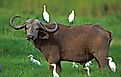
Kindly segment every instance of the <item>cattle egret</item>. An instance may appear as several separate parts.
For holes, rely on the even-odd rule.
[[[90,62],[89,60],[85,65],[85,67],[90,67],[90,64],[92,64],[91,60]]]
[[[90,76],[90,71],[89,67],[86,67],[82,69],[85,69],[87,71],[87,75]]]
[[[114,72],[116,72],[116,66],[115,62],[113,62],[111,57],[106,58],[109,59],[109,65],[110,69]]]
[[[74,10],[71,10],[73,11],[69,14],[68,19],[69,23],[73,23],[75,17],[74,14]]]
[[[74,62],[73,61],[72,66],[74,69],[75,67],[78,68],[79,66]]]
[[[54,67],[53,70],[53,77],[59,77],[58,73],[56,71],[56,64],[54,62],[53,64],[49,64]]]
[[[47,22],[49,22],[49,15],[46,10],[46,5],[44,3],[43,9],[44,7],[43,16],[44,20]]]
[[[30,57],[30,62],[31,60],[33,64],[38,64],[36,65],[42,66],[42,65],[38,60],[34,59],[32,54],[27,57]]]

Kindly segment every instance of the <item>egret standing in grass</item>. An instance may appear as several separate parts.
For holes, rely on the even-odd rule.
[[[83,66],[88,67],[90,67],[90,63],[91,65],[92,63],[93,62],[89,61]]]
[[[30,61],[34,64],[38,64],[36,65],[42,66],[42,65],[38,60],[34,59],[32,54],[28,56],[30,59]]]
[[[79,66],[74,62],[72,62],[72,67],[75,68],[75,67],[78,68]]]
[[[86,67],[82,69],[85,69],[87,71],[87,75],[90,76],[90,68],[88,67]]]
[[[44,3],[43,7],[44,11],[43,12],[43,18],[48,24],[49,20],[49,15],[46,8],[46,5]]]
[[[111,70],[111,71],[116,72],[116,66],[115,62],[113,62],[111,57],[106,58],[109,59],[109,63],[108,63]]]
[[[68,19],[69,23],[73,23],[73,22],[75,18],[74,10],[72,10],[68,17]]]
[[[53,64],[49,64],[54,67],[53,70],[53,77],[59,77],[58,73],[56,71],[56,64],[54,62]]]

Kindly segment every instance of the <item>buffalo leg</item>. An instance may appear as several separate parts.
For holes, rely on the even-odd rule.
[[[57,70],[56,68],[57,72],[61,72],[61,69],[62,71],[60,60],[57,64],[56,62]]]
[[[104,68],[106,65],[107,59],[106,61],[107,55],[107,53],[101,50],[102,51],[100,51],[97,53],[93,54],[97,61],[100,68]]]

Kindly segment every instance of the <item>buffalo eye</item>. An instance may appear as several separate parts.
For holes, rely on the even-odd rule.
[[[39,30],[39,28],[36,28],[36,30]]]

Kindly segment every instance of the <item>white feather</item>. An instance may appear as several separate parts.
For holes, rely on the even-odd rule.
[[[44,9],[43,13],[43,17],[46,22],[49,22],[49,13],[47,13],[46,9],[46,5],[43,6]]]
[[[73,11],[69,14],[68,19],[69,23],[73,22],[75,17],[74,14],[74,10],[71,10]]]
[[[87,71],[87,75],[90,76],[90,71],[89,67],[86,67],[82,69],[88,70]]]
[[[30,57],[30,61],[34,64],[36,64],[40,66],[42,65],[38,60],[34,59],[32,54],[27,57]]]
[[[78,68],[79,66],[74,62],[72,62],[72,67],[75,68],[75,67]]]
[[[53,77],[59,77],[58,73],[56,71],[56,64],[54,62],[53,64],[49,64],[54,67],[53,70]]]
[[[91,60],[90,62],[89,60],[85,65],[85,67],[90,67],[90,64],[92,64]]]
[[[106,58],[109,59],[109,66],[111,70],[111,71],[116,72],[116,66],[115,62],[113,62],[111,57]]]

